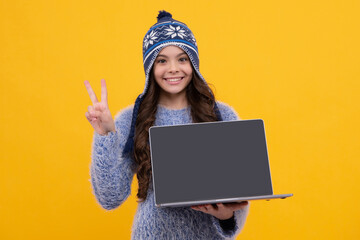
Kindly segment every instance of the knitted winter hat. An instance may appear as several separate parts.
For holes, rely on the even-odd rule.
[[[151,69],[156,58],[160,51],[165,47],[170,45],[174,45],[179,47],[185,51],[189,57],[192,64],[197,73],[203,81],[205,81],[200,73],[199,68],[199,60],[197,44],[194,36],[190,29],[183,23],[172,19],[172,15],[165,11],[160,11],[158,17],[157,16],[158,22],[151,27],[145,35],[143,43],[143,61],[146,78],[145,86],[144,90],[142,94],[146,93],[148,86],[149,77]]]
[[[139,107],[148,88],[150,73],[154,62],[160,51],[166,46],[173,45],[180,47],[188,55],[193,67],[200,78],[206,83],[206,82],[199,70],[199,58],[197,44],[193,34],[186,24],[173,19],[171,14],[165,11],[160,11],[157,17],[158,21],[148,31],[145,35],[143,42],[143,61],[146,78],[144,90],[137,98],[133,109],[133,113],[130,133],[124,149],[123,154],[130,153],[133,149],[135,129],[136,120],[138,113]],[[219,121],[223,120],[222,119],[216,103],[215,104],[215,112]]]

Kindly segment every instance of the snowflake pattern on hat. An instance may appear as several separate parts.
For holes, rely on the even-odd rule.
[[[171,38],[173,38],[177,36],[178,36],[183,39],[188,35],[185,34],[185,30],[183,29],[179,26],[175,27],[171,25],[168,26],[170,27],[164,30],[169,32],[166,33],[166,35],[171,35]]]
[[[196,40],[194,35],[193,34],[192,32],[190,35],[190,37],[193,42],[196,47],[197,45]]]
[[[174,21],[158,26],[154,29],[150,29],[148,33],[145,35],[143,43],[143,52],[144,58],[149,49],[153,46],[171,40],[175,40],[175,41],[179,40],[181,42],[186,42],[191,45],[195,48],[197,48],[196,40],[193,34],[190,29],[189,29],[184,25],[179,22]]]
[[[151,33],[147,35],[146,36],[144,39],[144,46],[146,49],[149,45],[150,43],[151,45],[155,42],[152,42],[158,38],[155,36],[156,32],[152,31],[151,32]]]

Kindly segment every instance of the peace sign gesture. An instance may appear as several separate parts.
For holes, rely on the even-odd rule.
[[[85,81],[84,83],[89,95],[93,105],[88,107],[88,111],[84,114],[96,132],[101,135],[106,135],[111,131],[115,132],[115,124],[109,109],[107,99],[107,91],[105,79],[101,79],[101,101],[99,102],[95,94],[88,81]]]

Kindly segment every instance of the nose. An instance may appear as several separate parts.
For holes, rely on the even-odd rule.
[[[169,71],[170,73],[174,73],[179,72],[179,68],[177,62],[175,61],[170,61]]]

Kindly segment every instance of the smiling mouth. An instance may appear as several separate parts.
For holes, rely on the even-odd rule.
[[[176,82],[181,80],[185,77],[178,77],[176,78],[164,78],[165,81],[172,82]]]

